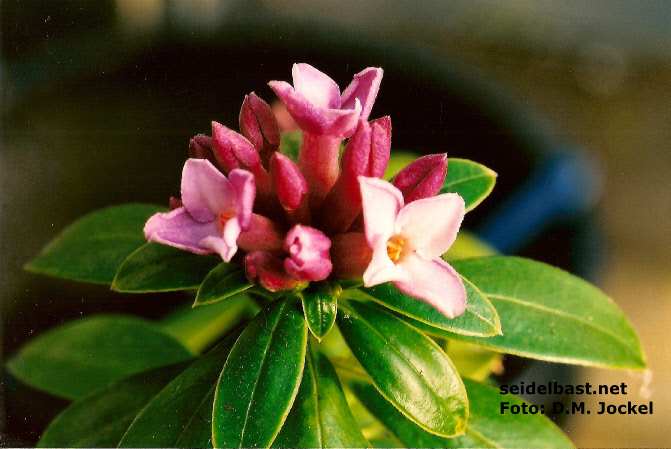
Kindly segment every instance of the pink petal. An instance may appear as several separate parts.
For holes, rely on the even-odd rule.
[[[367,120],[369,116],[379,89],[383,73],[382,68],[368,68],[354,76],[352,83],[346,88],[341,97],[342,103],[341,109],[354,109],[355,105],[355,100],[359,100],[362,106],[361,118]]]
[[[395,233],[402,237],[408,250],[415,251],[422,257],[428,260],[438,258],[449,249],[454,242],[465,214],[465,204],[463,198],[455,193],[447,193],[435,197],[418,200],[406,205],[399,213],[395,225]]]
[[[387,240],[381,241],[373,248],[373,253],[371,261],[363,275],[364,285],[368,287],[391,281],[409,281],[410,277],[408,273],[390,259],[387,252]]]
[[[229,173],[229,181],[233,189],[235,197],[235,208],[236,216],[240,224],[241,230],[245,231],[249,229],[251,221],[252,211],[256,194],[255,179],[251,173],[245,170],[235,169]]]
[[[338,85],[329,77],[325,74],[311,66],[303,63],[304,64],[294,64],[292,71],[294,89],[305,97],[313,105],[318,108],[329,109],[340,109],[341,103],[340,91]]]
[[[408,254],[399,260],[398,266],[411,276],[408,281],[396,281],[392,283],[397,289],[406,294],[426,302],[448,318],[453,318],[462,314],[466,307],[466,291],[460,277],[452,267],[441,259],[425,260],[415,254]]]
[[[330,273],[332,269],[332,265],[329,256],[330,240],[319,230],[306,226],[296,225],[287,235],[284,244],[284,248],[290,255],[284,262],[285,268],[289,274],[302,281],[315,281],[325,279]]]
[[[385,245],[385,255],[386,253],[386,243],[395,232],[395,226],[396,218],[404,204],[400,191],[387,182],[376,178],[367,178],[362,176],[358,178],[360,186],[362,199],[362,205],[365,227],[365,233],[368,244],[373,248],[377,248],[379,241]]]
[[[202,223],[193,219],[184,206],[167,213],[157,213],[148,220],[144,228],[144,234],[147,240],[151,242],[155,242],[185,250],[199,254],[209,254],[213,252],[211,248],[203,246],[199,243],[210,236],[221,237],[221,228],[217,222],[212,222]]]
[[[236,207],[236,201],[233,187],[227,178],[206,159],[187,159],[183,170],[181,191],[183,204],[194,219],[202,223],[210,222],[218,218],[220,213],[234,211]]]

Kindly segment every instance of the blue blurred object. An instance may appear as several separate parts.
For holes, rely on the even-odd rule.
[[[514,254],[538,237],[551,226],[568,220],[591,209],[601,195],[602,185],[602,171],[600,165],[591,154],[581,151],[567,148],[560,152],[545,157],[537,164],[535,169],[524,183],[493,210],[475,230],[478,234],[502,253]]]

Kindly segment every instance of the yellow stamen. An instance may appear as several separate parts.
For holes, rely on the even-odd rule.
[[[394,239],[390,239],[387,243],[387,252],[388,256],[391,260],[395,262],[399,259],[402,249],[404,243],[401,238],[396,238]]]

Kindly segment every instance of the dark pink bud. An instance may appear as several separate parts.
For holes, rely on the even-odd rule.
[[[384,174],[390,157],[391,133],[391,123],[388,116],[369,123],[361,119],[355,132],[346,145],[341,160],[341,172],[334,186],[323,203],[318,215],[321,221],[320,226],[328,233],[341,233],[347,230],[361,210],[361,195],[357,177],[362,176],[378,178]]]
[[[282,250],[284,235],[283,231],[280,225],[266,217],[255,213],[251,214],[250,225],[248,229],[240,233],[237,239],[237,245],[243,250],[248,252],[259,251],[271,252],[277,254],[281,254]]]
[[[284,244],[284,248],[290,255],[284,262],[284,266],[287,272],[300,281],[316,281],[325,279],[330,273],[332,269],[332,265],[329,256],[330,240],[319,230],[306,226],[296,225],[287,235]]]
[[[190,140],[189,149],[189,153],[191,158],[200,159],[206,159],[210,161],[213,165],[217,166],[218,163],[214,155],[212,139],[210,137],[201,134],[196,136]]]
[[[330,250],[331,259],[333,266],[332,274],[337,278],[344,279],[361,278],[371,261],[373,252],[366,242],[365,236],[363,232],[359,233],[350,232],[352,233],[338,234],[331,237],[332,246]]]
[[[241,109],[239,119],[240,130],[245,137],[250,141],[261,156],[263,164],[267,167],[271,155],[278,150],[280,143],[280,133],[278,123],[270,106],[255,94],[251,93],[250,95],[246,96]]]
[[[275,291],[294,288],[299,282],[286,272],[284,265],[282,260],[270,253],[263,251],[255,251],[248,254],[244,259],[246,275],[250,282],[254,284],[258,284],[270,291]]]
[[[214,155],[217,160],[226,173],[238,168],[248,169],[253,172],[260,164],[259,154],[251,143],[245,137],[234,131],[216,122],[212,122],[212,136]]]
[[[276,151],[270,161],[271,181],[276,187],[281,204],[285,210],[293,210],[297,209],[308,191],[307,183],[297,165],[288,157]]]
[[[447,171],[447,156],[444,154],[437,154],[424,156],[415,160],[399,172],[391,183],[402,192],[406,204],[416,200],[435,196],[440,190],[445,179]]]

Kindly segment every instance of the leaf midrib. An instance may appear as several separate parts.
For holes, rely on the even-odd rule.
[[[493,179],[494,177],[490,175],[484,173],[482,174],[478,174],[470,176],[465,178],[461,178],[452,182],[443,184],[443,185],[440,190],[442,191],[442,190],[450,188],[456,185],[480,178],[489,178]]]
[[[377,328],[373,326],[359,314],[353,311],[352,307],[346,307],[352,314],[356,316],[386,343],[387,347],[389,347],[401,357],[424,382],[427,387],[432,394],[434,396],[439,399],[444,406],[444,402],[440,396],[429,384],[425,378],[409,360],[377,330]],[[396,408],[411,421],[415,423],[425,430],[433,433],[414,420],[404,411]],[[378,388],[378,391],[390,402],[395,402],[384,393]],[[377,388],[377,384],[371,375],[371,379]]]

